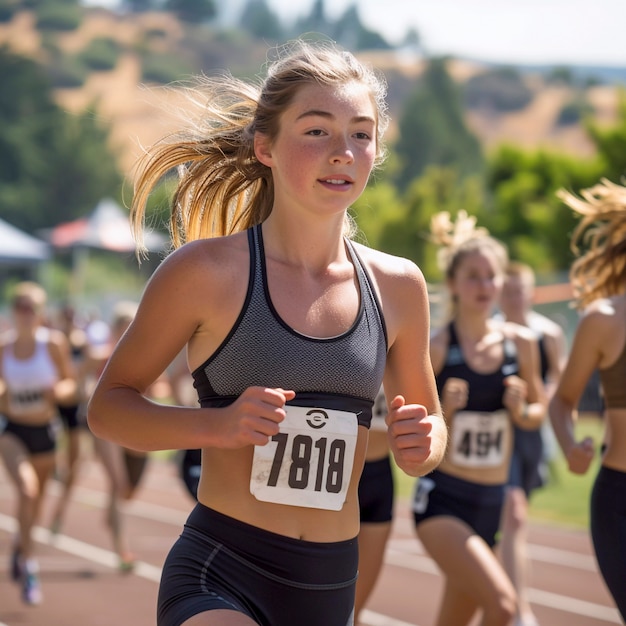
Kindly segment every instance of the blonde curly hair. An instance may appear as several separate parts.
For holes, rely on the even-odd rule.
[[[570,269],[570,279],[574,294],[576,308],[582,309],[597,299],[622,294],[626,291],[626,187],[603,178],[598,184],[581,191],[579,196],[564,189],[558,191],[557,196],[578,215],[582,216],[572,235],[571,242],[571,249],[577,257]]]
[[[508,252],[504,244],[491,236],[486,228],[476,226],[477,220],[475,216],[471,216],[464,210],[460,210],[454,220],[451,217],[450,213],[445,211],[432,215],[430,227],[431,235],[430,240],[440,247],[437,254],[438,265],[446,279],[453,277],[460,261],[466,254],[487,248],[493,251],[504,270],[508,262]]]
[[[446,281],[453,279],[456,272],[461,262],[468,254],[487,250],[492,252],[503,275],[508,264],[509,258],[507,248],[503,243],[491,236],[486,228],[476,226],[477,220],[475,216],[471,216],[464,210],[460,210],[455,219],[452,219],[451,214],[445,210],[432,216],[430,226],[430,240],[441,248],[437,251],[437,259],[438,265]],[[455,313],[455,304],[454,299],[448,299],[445,319],[451,319]]]

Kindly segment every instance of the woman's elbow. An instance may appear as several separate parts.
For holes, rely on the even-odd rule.
[[[87,401],[87,410],[86,414],[87,424],[92,434],[99,438],[106,439],[107,437],[107,428],[106,411],[101,410],[101,403],[98,396],[95,392]]]

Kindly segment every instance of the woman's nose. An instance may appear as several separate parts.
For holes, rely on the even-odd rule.
[[[331,162],[352,162],[354,159],[354,155],[349,143],[345,138],[341,137],[334,142],[331,157]]]

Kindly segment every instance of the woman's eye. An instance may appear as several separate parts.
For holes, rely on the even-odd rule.
[[[355,135],[356,138],[362,140],[367,140],[371,139],[371,135],[370,137],[369,133],[363,132],[357,132]]]
[[[323,133],[324,132],[320,129],[315,129],[308,131],[307,134],[315,136],[321,136]]]

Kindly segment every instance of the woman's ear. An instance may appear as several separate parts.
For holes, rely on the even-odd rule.
[[[263,133],[256,132],[254,136],[254,149],[255,155],[259,162],[271,168],[272,163],[271,144],[269,137]]]

